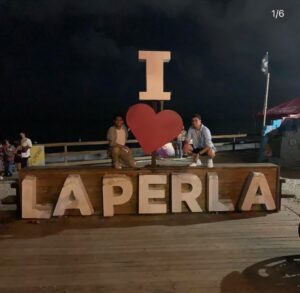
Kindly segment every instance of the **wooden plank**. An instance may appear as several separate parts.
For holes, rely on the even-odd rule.
[[[243,273],[246,268],[255,267],[260,270],[259,262],[273,263],[275,258],[287,255],[297,255],[299,251],[299,239],[296,233],[299,217],[286,211],[271,214],[253,213],[251,217],[244,214],[231,214],[228,219],[222,215],[207,214],[189,215],[164,215],[131,217],[133,216],[119,216],[108,220],[97,217],[90,217],[86,219],[71,217],[42,222],[38,225],[31,225],[23,221],[13,221],[1,226],[0,235],[0,250],[4,252],[0,254],[0,292],[7,292],[143,292],[227,292],[238,292],[242,285],[250,286],[249,292],[256,292],[262,283],[258,278],[250,278]]]
[[[64,151],[62,152],[47,153],[47,157],[64,157],[64,165],[69,164],[68,157],[74,155],[91,154],[95,155],[101,153],[97,150],[92,151],[88,150],[76,151],[68,152],[68,147],[77,146],[82,146],[80,147],[89,146],[99,146],[108,145],[108,141],[87,141],[85,142],[67,142],[53,143],[43,144],[46,150],[50,148],[59,148],[63,147]],[[245,137],[248,135],[246,134],[229,134],[227,135],[214,135],[212,139],[227,139],[232,138],[234,143],[228,142],[233,145],[233,150],[235,147],[235,139]],[[90,163],[94,164],[99,163],[105,163],[101,160],[81,161],[77,160],[79,161],[69,163],[72,165],[79,164],[85,165]],[[136,144],[139,142],[134,139],[126,141],[129,144]],[[220,146],[228,143],[220,142],[216,142],[215,145]],[[63,163],[57,162],[56,165],[63,165]]]

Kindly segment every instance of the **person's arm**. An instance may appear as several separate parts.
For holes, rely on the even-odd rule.
[[[189,128],[188,132],[183,144],[183,149],[184,153],[188,154],[189,153],[190,153],[192,149],[192,145],[191,147],[190,142],[192,138],[192,130],[193,129]]]
[[[27,145],[23,148],[23,152],[27,152],[28,150],[32,148],[32,143],[30,139],[27,139],[26,143],[27,141]]]
[[[212,138],[210,130],[208,128],[204,128],[206,129],[203,129],[203,131],[202,135],[204,135],[205,147],[201,150],[200,155],[205,153],[212,148],[213,148]]]
[[[128,134],[129,131],[125,125],[123,125],[123,128],[125,132],[125,145],[124,146],[122,145],[118,145],[122,148],[124,148],[124,150],[129,151],[129,147],[126,146],[126,145],[128,138],[129,132]]]
[[[109,147],[110,145],[111,147],[116,145],[116,136],[115,138],[114,128],[112,127],[110,127],[107,133],[107,139],[109,143]]]
[[[5,156],[8,156],[9,154],[9,149],[10,148],[6,147],[2,149],[5,151],[3,151]]]

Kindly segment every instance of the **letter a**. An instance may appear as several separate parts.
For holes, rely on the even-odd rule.
[[[94,212],[94,210],[91,203],[81,178],[80,175],[75,174],[73,175],[69,175],[66,180],[59,196],[53,215],[56,216],[60,216],[64,215],[65,211],[68,209],[79,209],[82,216],[92,215]]]
[[[242,194],[239,205],[239,209],[243,211],[250,211],[253,204],[265,205],[267,210],[275,210],[276,206],[267,181],[265,175],[262,173],[255,172],[251,172],[247,180],[247,182]],[[260,194],[258,193],[260,189]]]

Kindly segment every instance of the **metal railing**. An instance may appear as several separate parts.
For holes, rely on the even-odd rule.
[[[69,160],[69,157],[73,156],[74,157],[82,155],[100,156],[101,157],[104,153],[108,145],[108,140],[102,141],[67,142],[51,143],[42,144],[45,148],[46,158],[63,158],[62,162],[49,163],[49,164],[62,165],[72,165],[91,164],[106,163],[110,162],[110,158],[104,158],[95,160],[91,159],[77,160]],[[238,143],[238,139],[245,139],[247,136],[247,134],[227,134],[223,135],[214,135],[213,139],[216,146],[227,145],[232,145],[232,151],[236,150],[236,144]],[[127,145],[138,144],[138,140],[132,139],[127,141]],[[145,159],[149,159],[149,156],[138,156],[134,158],[138,160]],[[73,148],[80,148],[80,150],[70,150]],[[98,148],[92,150],[83,148],[92,148]],[[58,152],[57,149],[62,149]]]

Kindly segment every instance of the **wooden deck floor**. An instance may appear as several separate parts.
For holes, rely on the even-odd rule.
[[[260,213],[230,214],[189,214],[154,216],[118,216],[108,219],[96,217],[82,218],[71,217],[47,220],[37,224],[14,220],[0,225],[0,292],[210,292],[295,292],[287,288],[288,283],[278,284],[278,269],[273,269],[277,275],[266,276],[266,270],[271,270],[273,258],[300,254],[300,241],[297,231],[300,217],[284,207],[282,212],[271,214]],[[267,287],[261,279],[265,280],[276,287]],[[265,260],[267,265],[258,264]],[[296,262],[296,271],[299,266]],[[300,274],[300,270],[294,274]],[[262,276],[258,277],[258,271]],[[263,291],[261,286],[265,286]]]

